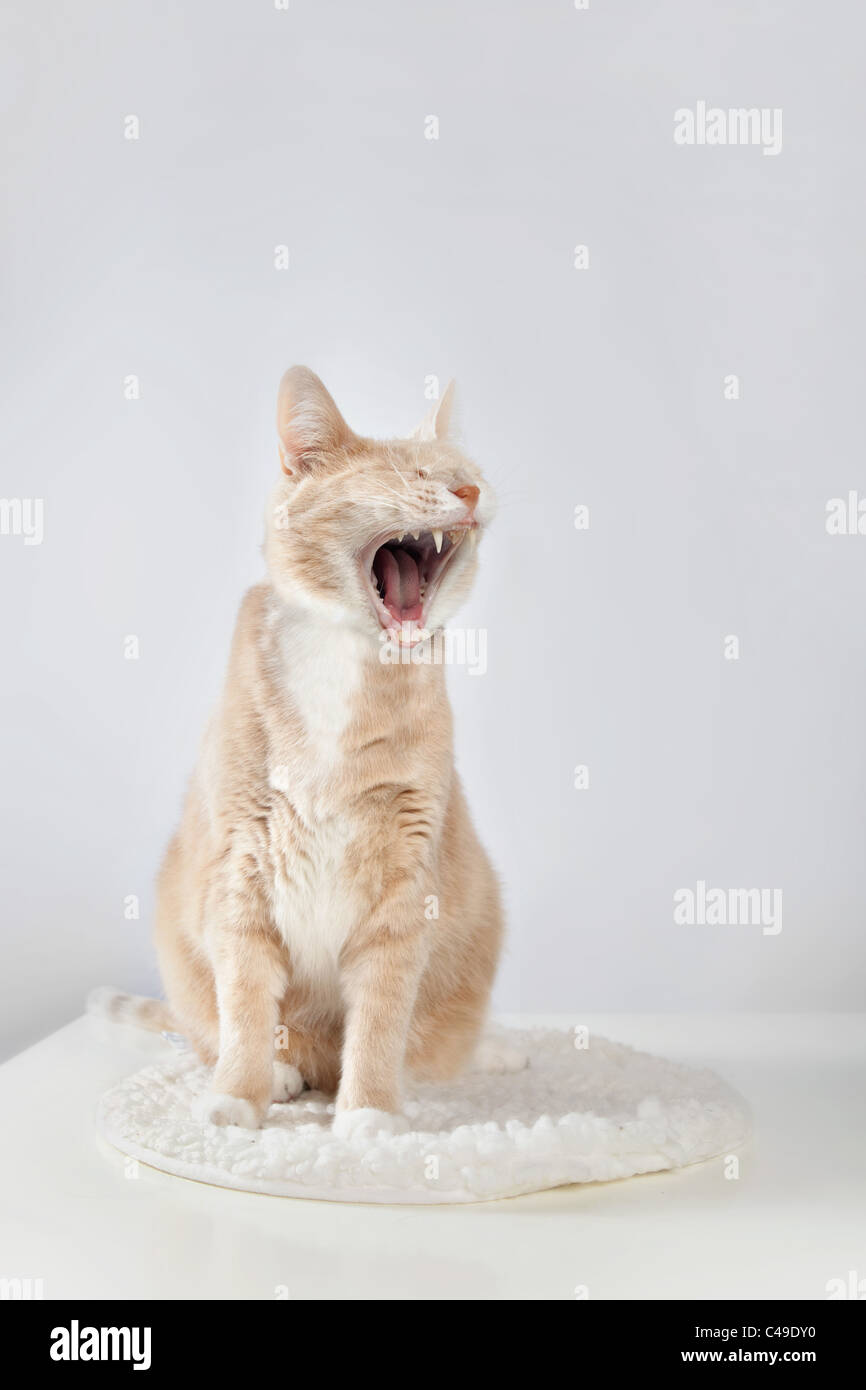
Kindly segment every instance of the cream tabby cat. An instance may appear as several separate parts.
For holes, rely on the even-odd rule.
[[[336,1093],[335,1131],[343,1135],[405,1128],[399,1101],[404,1064],[418,1079],[448,1079],[469,1059],[479,1040],[503,928],[496,879],[473,830],[453,763],[451,720],[442,664],[381,661],[382,633],[398,628],[404,645],[442,626],[468,591],[476,568],[476,541],[493,510],[491,494],[478,470],[448,438],[451,388],[410,439],[379,443],[352,433],[318,377],[297,366],[283,377],[277,404],[282,471],[266,514],[267,580],[247,593],[239,615],[222,699],[207,731],[178,832],[168,850],[160,878],[156,937],[171,1020],[156,1001],[140,1001],[138,1020],[183,1031],[216,1073],[198,1114],[212,1123],[259,1127],[273,1101],[290,1101],[304,1086]]]

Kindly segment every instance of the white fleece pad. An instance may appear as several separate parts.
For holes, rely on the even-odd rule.
[[[712,1072],[694,1070],[595,1036],[587,1049],[576,1049],[571,1032],[502,1030],[497,1037],[528,1054],[529,1066],[512,1074],[471,1073],[454,1083],[409,1085],[403,1107],[411,1125],[410,1132],[338,1139],[330,1131],[334,1104],[321,1094],[307,1091],[294,1102],[272,1105],[263,1127],[257,1132],[193,1119],[193,1101],[207,1088],[209,1072],[188,1051],[140,1071],[106,1093],[97,1112],[100,1131],[116,1148],[160,1170],[210,1184],[275,1195],[374,1203],[463,1203],[511,1196],[572,1183],[608,1180],[679,1167],[730,1151],[744,1140],[749,1129],[745,1101]]]

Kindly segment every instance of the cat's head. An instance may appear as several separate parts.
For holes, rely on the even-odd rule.
[[[448,432],[453,393],[450,385],[409,439],[378,441],[358,436],[349,428],[320,379],[306,367],[294,367],[285,373],[279,388],[277,420],[282,476],[273,492],[266,519],[265,555],[273,585],[286,602],[317,611],[331,622],[347,625],[379,639],[385,630],[404,643],[413,644],[423,632],[441,628],[467,594],[476,569],[478,537],[494,511],[492,494],[476,466],[450,441]]]

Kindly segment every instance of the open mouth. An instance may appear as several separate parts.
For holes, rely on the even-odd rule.
[[[409,633],[423,631],[425,615],[447,569],[461,546],[474,546],[478,529],[473,523],[446,530],[423,530],[376,540],[361,557],[362,573],[369,590],[374,612],[384,629],[398,628]]]

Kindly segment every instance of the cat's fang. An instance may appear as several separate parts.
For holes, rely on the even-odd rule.
[[[435,529],[431,532],[437,552],[440,553],[442,549],[443,539],[443,530]]]

